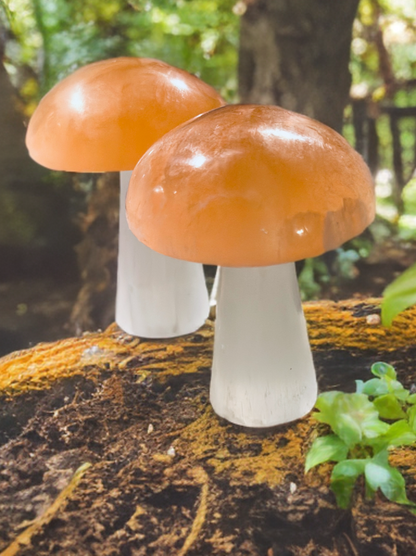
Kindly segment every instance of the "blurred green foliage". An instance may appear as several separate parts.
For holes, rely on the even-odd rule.
[[[416,265],[412,265],[387,287],[383,294],[383,299],[381,307],[381,313],[382,321],[385,326],[391,326],[393,320],[402,311],[416,303]]]
[[[119,56],[141,56],[158,58],[197,75],[215,87],[229,100],[235,100],[238,33],[238,16],[233,12],[234,0],[106,0],[8,0],[8,14],[3,10],[3,24],[9,27],[12,37],[6,44],[6,56],[7,68],[28,104],[35,102],[58,81],[79,67],[97,60]],[[33,111],[33,106],[26,111]]]
[[[367,89],[373,96],[375,101],[381,99],[386,93],[383,80],[389,68],[380,68],[380,48],[377,35],[381,30],[382,38],[388,57],[387,65],[390,65],[395,79],[399,81],[409,80],[415,77],[416,67],[416,3],[408,0],[361,0],[354,26],[350,67],[354,85]],[[411,95],[414,103],[416,99],[414,90]],[[398,94],[403,96],[403,90]],[[396,98],[393,103],[397,103]]]
[[[101,59],[123,55],[155,57],[194,73],[218,89],[229,102],[237,101],[237,70],[239,15],[243,3],[236,0],[0,0],[0,22],[10,31],[6,45],[6,65],[21,93],[29,114],[33,110],[35,102],[58,81],[82,65]],[[369,96],[378,103],[387,97],[385,73],[377,44],[377,30],[381,29],[392,72],[397,81],[416,79],[416,3],[405,0],[361,0],[354,26],[350,67],[353,79],[353,90],[361,96]],[[416,88],[409,90],[396,90],[391,100],[396,105],[407,106],[416,104]],[[379,128],[383,161],[388,162],[388,155],[383,146],[391,147],[388,126],[381,122]],[[412,132],[405,126],[403,133],[410,153]],[[353,143],[352,131],[347,125],[346,134]]]
[[[379,151],[381,168],[392,168],[392,148],[388,117],[381,115],[379,106],[385,104],[401,107],[416,106],[416,2],[405,0],[361,0],[353,30],[350,67],[353,82],[351,95],[356,98],[366,98],[373,103],[373,112],[377,119],[377,131],[379,139]],[[405,174],[410,175],[414,161],[415,120],[410,118],[400,122]]]

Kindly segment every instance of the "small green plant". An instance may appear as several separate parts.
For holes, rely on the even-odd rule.
[[[395,369],[387,363],[379,362],[372,365],[371,372],[376,377],[366,381],[356,380],[356,393],[347,393],[336,391],[323,393],[319,396],[315,406],[318,411],[312,415],[316,420],[329,426],[332,433],[315,439],[306,457],[305,472],[318,465],[330,461],[337,462],[333,469],[331,477],[331,487],[335,495],[338,506],[346,509],[350,504],[355,484],[360,475],[364,477],[366,498],[372,498],[378,489],[391,501],[409,506],[412,512],[416,514],[416,505],[407,498],[404,479],[399,470],[391,466],[388,460],[388,453],[391,448],[416,443],[416,394],[407,389],[398,381]]]

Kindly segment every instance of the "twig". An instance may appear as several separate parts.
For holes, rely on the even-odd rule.
[[[200,467],[193,470],[192,473],[199,483],[202,484],[199,506],[189,534],[177,556],[185,556],[193,544],[197,539],[205,521],[207,510],[207,504],[209,488],[208,483],[208,474]]]
[[[43,526],[48,524],[53,518],[72,493],[79,483],[82,477],[91,465],[90,463],[85,463],[77,469],[68,485],[62,490],[50,507],[46,510],[44,514],[37,519],[16,538],[5,550],[0,553],[0,556],[14,556],[19,552],[22,547],[30,544],[32,538]]]

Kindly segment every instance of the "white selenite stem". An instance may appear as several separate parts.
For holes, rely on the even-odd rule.
[[[138,241],[128,227],[125,211],[125,202],[131,171],[120,172],[120,215],[118,269],[116,305],[116,322],[126,332],[133,335],[151,338],[168,338],[194,332],[204,324],[209,312],[209,302],[202,265],[179,260],[159,254]]]
[[[306,415],[314,406],[317,395],[316,377],[298,287],[294,263],[273,266],[250,268],[221,268],[217,301],[217,318],[215,328],[214,352],[210,395],[212,406],[217,414],[234,423],[249,427],[268,427],[292,421]]]

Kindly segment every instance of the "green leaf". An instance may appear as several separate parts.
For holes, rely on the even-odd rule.
[[[413,405],[408,409],[407,416],[409,424],[410,429],[416,434],[416,405]]]
[[[365,383],[363,380],[356,380],[356,393],[363,393],[363,390]]]
[[[388,386],[386,381],[378,378],[374,378],[369,380],[362,385],[361,392],[369,396],[373,397],[383,395],[389,392]]]
[[[315,407],[320,410],[323,416],[326,412],[331,412],[333,404],[338,397],[344,393],[337,391],[330,391],[328,392],[324,392],[319,395],[316,402]]]
[[[379,488],[386,497],[391,501],[406,504],[410,503],[407,497],[405,489],[405,480],[398,470],[390,466],[388,462],[387,450],[381,452],[365,465],[365,477],[366,481],[372,490],[375,491]]]
[[[392,379],[396,379],[397,378],[397,374],[393,366],[390,365],[384,362],[375,362],[371,367],[371,373],[380,378],[381,378],[386,376]]]
[[[365,394],[355,393],[346,393],[333,391],[321,394],[318,398],[316,406],[321,411],[318,413],[314,413],[314,417],[319,421],[330,425],[334,433],[338,435],[345,444],[350,448],[363,441],[363,438],[373,438],[386,433],[389,427],[387,423],[380,421],[377,409]]]
[[[376,397],[385,395],[392,392],[396,398],[402,401],[406,401],[409,395],[409,391],[397,380],[397,374],[394,368],[389,364],[382,362],[378,362],[372,365],[371,370],[376,377],[365,382],[361,381],[356,381],[357,387],[357,392],[362,393],[374,398]]]
[[[406,401],[410,404],[416,404],[416,393],[414,394],[410,394],[407,399]]]
[[[396,398],[402,401],[406,401],[409,396],[409,390],[405,389],[401,383],[399,382],[400,381],[387,379],[387,383],[388,385],[389,391],[393,393]]]
[[[393,319],[404,310],[416,303],[416,264],[405,271],[384,290],[383,294],[383,298],[381,306],[381,315],[383,326],[391,326]]]
[[[406,413],[404,412],[400,403],[393,394],[388,394],[375,398],[373,402],[378,411],[381,418],[391,420],[402,419],[406,417]]]
[[[350,503],[353,490],[356,481],[359,476],[364,473],[365,467],[368,460],[352,459],[342,461],[336,464],[331,475],[331,487],[336,497],[337,505],[342,508],[346,509]]]
[[[348,447],[337,435],[326,435],[328,436],[319,437],[315,439],[306,457],[305,468],[305,473],[315,466],[328,461],[340,461],[347,458],[348,452]]]
[[[374,417],[373,419],[369,419],[364,423],[362,427],[366,442],[369,439],[375,438],[386,433],[388,430],[389,426],[387,423],[383,422],[377,418]],[[378,411],[377,414],[378,416]]]
[[[333,428],[336,433],[346,444],[347,446],[351,447],[361,442],[363,436],[361,427],[359,422],[355,419],[355,415],[346,413],[340,413],[335,424]]]
[[[376,453],[391,447],[410,445],[416,442],[416,436],[415,431],[413,431],[408,421],[404,420],[397,421],[390,426],[388,431],[383,435],[374,439],[369,441],[370,444]]]

